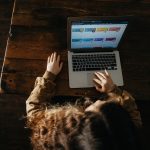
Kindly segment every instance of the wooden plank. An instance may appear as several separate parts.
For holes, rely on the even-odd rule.
[[[36,59],[45,59],[52,51],[57,50],[55,51],[60,51],[60,53],[64,53],[64,51],[66,47],[66,40],[65,35],[67,34],[63,34],[61,31],[62,34],[58,33],[44,32],[40,32],[36,31],[38,32],[17,33],[17,35],[11,39],[9,41],[8,49],[7,53],[7,57],[16,58],[22,58],[29,59],[27,58]],[[24,54],[25,52],[25,56]]]
[[[9,20],[9,22],[12,14],[13,2],[13,0],[7,1],[8,0],[1,2],[0,0],[0,21],[5,21]]]
[[[70,15],[87,15],[87,11],[80,9],[77,10],[74,8],[65,7],[61,4],[66,4],[70,3],[70,1],[66,2],[59,1],[61,6],[56,2],[57,3],[56,5],[58,6],[51,6],[51,3],[49,8],[48,4],[52,2],[52,3],[56,1],[48,1],[45,3],[38,2],[34,1],[27,1],[24,3],[20,1],[18,1],[16,6],[12,24],[15,25],[35,26],[51,26],[52,23],[55,26],[64,26],[64,24],[66,22],[66,17]],[[71,4],[77,3],[81,3],[78,1],[79,2],[73,1],[75,2],[71,2]],[[25,19],[21,19],[21,15],[23,18]],[[65,20],[65,22],[64,22],[64,18]]]
[[[19,91],[22,91],[24,88],[24,92],[22,92],[23,93],[21,94],[26,93],[32,90],[34,83],[35,77],[29,76],[31,77],[27,76],[25,78],[25,75],[21,74],[2,74],[1,88],[5,90],[3,91],[7,91],[7,93],[22,93]]]
[[[5,48],[6,50],[5,46],[6,48],[7,38],[7,33],[3,32],[4,31],[0,29],[0,30],[2,34],[0,34],[0,72],[1,72],[3,61],[5,53]]]
[[[1,33],[0,31],[0,37],[3,37],[4,35],[4,38],[7,33],[8,33],[10,22],[11,17],[12,13],[13,4],[13,0],[8,1],[8,0],[4,1],[0,1],[0,23],[1,21],[0,29]]]
[[[149,76],[150,72],[150,70],[147,68],[150,68],[150,64],[131,64],[133,63],[129,64],[126,64],[122,63],[122,70],[124,78],[125,79],[129,79],[129,78],[134,80],[138,80],[145,79],[145,80],[147,79],[147,82],[150,82],[150,79],[147,78]],[[127,81],[126,83],[128,83]]]
[[[9,44],[7,53],[7,57],[10,58],[15,58],[30,59],[47,59],[48,56],[54,51],[59,52],[57,53],[61,54],[62,57],[63,55],[63,53],[67,53],[67,50],[65,49],[61,49],[58,47],[41,47],[41,45],[40,44],[32,47],[33,46],[29,46],[29,44],[24,46],[25,47],[21,47],[24,45],[20,44],[19,46],[19,43],[16,43],[16,45],[14,44],[10,45],[12,44]]]
[[[7,74],[3,73],[2,81],[2,85],[1,86],[4,91],[7,91],[7,93],[28,94],[26,95],[30,94],[33,88],[36,77],[30,75],[26,75],[23,73],[11,73]],[[56,92],[57,90],[56,95],[78,95],[76,96],[83,95],[94,95],[98,93],[94,90],[94,88],[79,89],[70,89],[69,87],[68,78],[66,79],[61,77],[61,74],[60,74],[57,79],[56,82],[57,85]]]
[[[5,53],[5,49],[8,35],[10,23],[10,20],[12,12],[13,0],[7,1],[9,0],[4,1],[0,0],[0,73],[1,71],[3,62],[3,58]]]
[[[142,0],[142,3],[150,3],[150,0]]]
[[[28,60],[18,59],[20,60],[16,59],[6,59],[5,62],[5,66],[3,70],[3,73],[11,73],[16,74],[20,73],[26,75],[24,76],[32,77],[36,78],[38,76],[42,76],[44,73],[46,69],[46,62],[48,61],[44,60]],[[60,59],[63,61],[63,68],[60,75],[60,79],[63,80],[67,80],[68,78],[68,64],[66,60],[64,60]],[[19,80],[18,78],[17,80]]]
[[[148,80],[146,79],[136,80],[128,78],[124,78],[124,84],[125,82],[124,89],[130,92],[136,100],[149,100],[150,93],[149,92],[150,85]]]
[[[150,5],[146,5],[141,2],[134,1],[128,0],[94,0],[92,1],[86,0],[81,3],[79,0],[75,1],[71,2],[73,1],[65,0],[66,1],[57,0],[45,1],[44,3],[39,0],[35,1],[31,0],[25,0],[27,1],[21,0],[17,0],[15,11],[15,12],[20,13],[24,13],[31,12],[31,10],[30,8],[38,9],[39,10],[41,8],[54,8],[52,7],[58,8],[62,7],[63,8],[81,8],[85,9],[91,6],[95,6],[93,7],[95,8],[91,7],[90,9],[96,10],[97,7],[101,7],[101,8],[105,7],[109,7],[114,8],[116,5],[118,9],[123,8],[133,8],[133,9],[137,7],[146,7]],[[23,10],[27,9],[26,10],[26,11]],[[39,13],[41,13],[40,11]]]
[[[133,64],[134,65],[136,64],[140,66],[145,65],[150,65],[150,58],[149,60],[150,56],[150,53],[147,49],[147,53],[145,49],[145,52],[141,51],[143,52],[138,51],[136,52],[131,50],[131,51],[126,52],[120,51],[120,55],[122,64],[127,65]]]
[[[3,3],[10,4],[8,3],[15,1],[13,0],[0,0],[0,3],[5,4]]]
[[[0,56],[0,73],[2,69],[3,61],[1,57]]]
[[[46,68],[46,58],[45,60],[41,60],[27,59],[12,59],[6,58],[5,61],[5,66],[3,72],[4,73],[23,73],[32,75],[36,76],[41,75],[43,74]]]
[[[29,134],[28,130],[24,128],[25,126],[25,119],[23,119],[26,115],[25,106],[25,102],[27,98],[27,97],[20,95],[1,94],[0,97],[0,121],[0,138],[1,140],[0,145],[1,149],[8,149],[12,150],[19,149],[29,149]]]
[[[42,0],[25,0],[27,1],[21,0],[17,0],[17,3],[20,3],[18,2],[23,3],[28,2],[30,4],[34,4],[32,3],[40,5],[44,4],[40,1]],[[109,2],[131,2],[131,0],[98,0],[96,1],[104,2],[108,1]],[[45,2],[44,0],[45,4],[49,4],[57,2],[57,3],[61,3],[61,1],[59,0],[50,0],[52,1],[45,0]],[[66,3],[70,2],[71,1],[67,0],[64,2],[63,3],[67,2]],[[4,1],[5,0],[0,0],[0,1]],[[9,1],[11,0],[6,0]]]
[[[8,33],[4,33],[0,35],[0,50],[1,48],[0,52],[0,56],[2,56],[4,54],[7,41],[8,35]],[[1,31],[1,30],[0,29],[0,31]]]
[[[36,60],[32,59],[34,60],[28,59],[8,59],[6,58],[5,62],[5,66],[3,72],[4,73],[24,73],[26,75],[31,75],[37,77],[35,76],[39,76],[43,75],[46,69],[46,66],[47,60]],[[63,62],[63,71],[62,69],[63,78],[67,79],[68,78],[67,74],[68,70],[68,64],[66,60],[61,59]]]
[[[140,136],[140,138],[142,146],[142,150],[148,150],[150,149],[150,145],[149,141],[150,137],[150,132],[149,128],[150,124],[150,111],[149,106],[150,108],[150,101],[144,101],[140,100],[142,101],[136,101],[137,104],[140,112],[141,114],[142,121],[143,125]]]
[[[129,32],[150,32],[149,25],[150,27],[150,17],[148,16],[143,16],[139,14],[140,15],[136,15],[132,14],[133,16],[129,21]]]
[[[0,94],[0,105],[1,111],[7,113],[8,111],[12,111],[13,112],[17,115],[16,117],[20,118],[23,114],[24,116],[25,110],[25,102],[27,98],[28,97],[23,95],[19,95],[13,94],[14,95],[10,94]],[[15,103],[17,107],[13,107],[11,106],[15,106]],[[22,114],[20,115],[19,113],[21,112]],[[14,110],[18,109],[17,110],[17,111]]]
[[[65,24],[66,20],[68,16],[75,16],[94,15],[98,15],[105,16],[112,15],[117,15],[121,13],[123,15],[128,15],[130,14],[138,16],[149,16],[149,4],[128,2],[122,2],[100,1],[94,0],[96,1],[91,1],[87,0],[81,3],[80,1],[73,1],[75,2],[69,1],[64,1],[58,0],[56,1],[47,1],[44,3],[33,1],[17,1],[17,5],[16,6],[12,24],[14,25],[33,26],[49,26],[53,25],[54,26],[60,27]]]
[[[116,2],[111,3],[105,2],[101,3],[101,1],[91,2],[93,4],[89,4],[89,0],[88,2],[84,1],[83,3],[80,3],[80,1],[70,2],[66,2],[58,0],[59,1],[50,1],[50,4],[48,1],[45,3],[41,3],[33,1],[23,3],[22,1],[18,2],[16,7],[15,12],[13,19],[13,24],[16,25],[35,26],[40,26],[58,28],[56,29],[61,28],[66,26],[67,18],[69,16],[74,16],[93,15],[104,16],[109,15],[117,15],[121,13],[123,15],[134,15],[135,19],[134,20],[135,23],[134,28],[137,28],[141,30],[145,30],[145,31],[149,30],[150,21],[149,16],[145,15],[142,15],[144,9],[147,14],[149,14],[147,10],[145,9],[149,9],[150,6],[146,5],[137,4],[131,3],[114,3]],[[125,7],[130,7],[131,10],[137,12],[135,11],[139,12],[139,14],[131,13],[128,9],[126,14],[123,14],[123,10],[128,8]],[[102,11],[106,11],[104,12],[97,12],[100,11],[96,9],[95,6]],[[107,6],[109,8],[103,8],[104,6],[103,5]],[[95,10],[90,11],[91,8],[94,8]],[[136,11],[134,7],[138,7]],[[72,8],[71,5],[76,5]],[[89,8],[87,10],[87,7],[91,7]],[[94,7],[91,6],[94,5]],[[114,10],[111,9],[114,8]],[[113,10],[112,11],[112,12],[109,11]],[[99,3],[101,4],[96,4]],[[118,9],[115,8],[117,7]],[[117,10],[116,14],[115,13]]]
[[[3,46],[1,47],[0,48],[0,59],[3,59],[5,54],[5,47]]]

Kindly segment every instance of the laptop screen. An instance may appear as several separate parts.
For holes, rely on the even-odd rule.
[[[71,42],[70,48],[73,49],[84,49],[103,48],[117,48],[123,34],[127,26],[128,21],[121,21],[123,20],[118,21],[110,20],[95,20],[97,21],[89,20],[77,20],[71,22],[71,36],[70,34]]]

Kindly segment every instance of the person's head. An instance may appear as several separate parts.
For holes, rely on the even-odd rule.
[[[99,149],[102,150],[136,150],[140,149],[140,145],[138,139],[136,127],[134,125],[129,115],[126,110],[123,109],[119,104],[112,100],[110,101],[103,101],[97,100],[97,101],[86,108],[85,112],[89,115],[92,120],[91,121],[91,127],[94,137],[100,141],[99,145]]]
[[[35,150],[137,150],[138,146],[136,134],[135,127],[131,120],[129,115],[121,106],[116,103],[112,101],[106,102],[101,101],[97,101],[88,107],[87,107],[84,112],[73,106],[65,106],[52,109],[51,111],[47,110],[36,116],[33,120],[28,122],[29,127],[33,130],[31,139],[33,146]]]

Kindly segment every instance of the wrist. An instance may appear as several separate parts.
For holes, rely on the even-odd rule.
[[[106,92],[108,93],[112,93],[114,90],[115,92],[115,90],[117,86],[114,84],[113,83],[110,87],[110,89]]]
[[[114,84],[114,88],[109,92],[107,94],[111,96],[113,94],[122,95],[123,91],[123,90],[119,88],[116,84]]]
[[[46,70],[43,76],[43,78],[54,81],[56,77],[56,75],[51,72],[50,72]]]

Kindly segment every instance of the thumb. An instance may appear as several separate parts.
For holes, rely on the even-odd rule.
[[[96,86],[96,88],[95,86],[96,90],[102,92],[102,89],[100,87]]]

